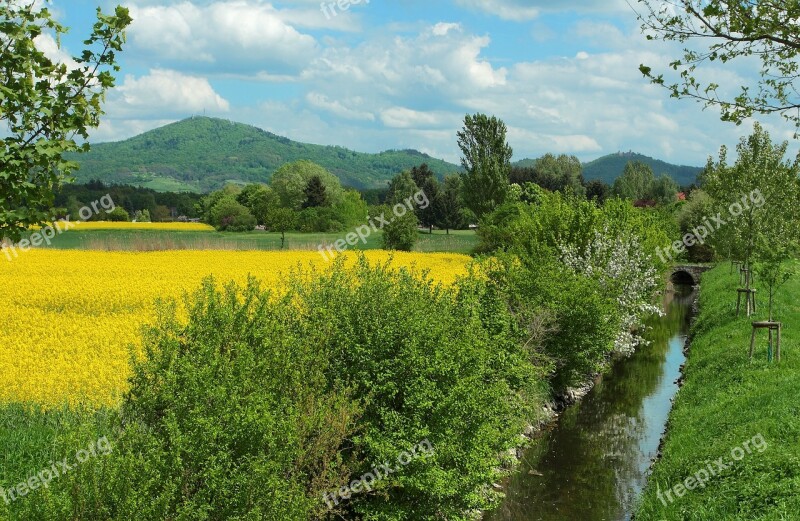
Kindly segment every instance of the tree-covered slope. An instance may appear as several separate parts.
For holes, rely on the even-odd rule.
[[[376,154],[359,153],[341,147],[313,145],[293,141],[252,126],[214,118],[192,117],[145,133],[121,142],[93,144],[90,153],[69,157],[79,162],[80,168],[76,175],[77,182],[99,179],[108,183],[124,183],[146,187],[161,191],[172,190],[207,191],[219,188],[227,182],[267,182],[274,171],[285,163],[303,159],[311,160],[325,167],[342,180],[343,184],[358,188],[385,187],[385,182],[402,171],[425,162],[440,176],[459,170],[457,166],[413,150],[389,151]]]
[[[698,175],[702,170],[702,168],[689,166],[675,165],[640,154],[629,152],[625,153],[622,152],[601,157],[584,165],[584,178],[588,181],[598,179],[612,185],[614,180],[622,174],[627,163],[633,161],[639,161],[649,165],[657,176],[667,174],[681,186],[689,185],[695,182]]]

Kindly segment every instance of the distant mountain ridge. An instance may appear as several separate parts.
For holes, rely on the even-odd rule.
[[[650,166],[656,176],[667,174],[681,186],[685,186],[695,183],[698,175],[702,172],[704,168],[672,164],[640,154],[632,152],[619,152],[614,154],[607,155],[585,164],[583,172],[584,178],[588,181],[598,179],[609,184],[613,184],[614,180],[622,174],[627,163],[633,161],[639,161]]]
[[[142,134],[124,141],[93,144],[90,153],[68,156],[81,165],[75,175],[77,183],[97,179],[109,183],[142,186],[161,191],[187,191],[204,192],[220,188],[227,183],[268,182],[272,174],[285,163],[306,159],[320,164],[340,178],[343,184],[360,189],[382,187],[398,173],[426,162],[437,175],[443,176],[459,171],[461,167],[414,150],[392,150],[374,154],[356,152],[342,147],[300,143],[245,124],[209,117],[192,117]]]
[[[673,164],[633,152],[616,152],[583,164],[583,175],[586,181],[598,179],[610,185],[623,173],[626,165],[632,161],[639,161],[650,166],[656,176],[667,174],[681,186],[686,186],[696,182],[697,177],[704,168]],[[534,167],[535,159],[525,159],[514,163],[515,166],[526,167]]]
[[[252,126],[221,119],[196,116],[143,133],[125,141],[93,144],[88,154],[72,154],[67,157],[78,162],[81,168],[74,174],[78,183],[100,178],[105,183],[140,186],[160,191],[182,191],[205,192],[220,188],[228,183],[268,182],[274,172],[286,163],[304,159],[314,161],[332,172],[347,186],[361,189],[385,187],[387,181],[403,171],[426,162],[439,177],[461,171],[462,167],[414,150],[391,150],[375,154],[357,152],[341,147],[301,143]],[[609,184],[621,175],[627,162],[638,160],[650,165],[656,175],[667,173],[680,185],[692,184],[703,168],[673,165],[635,152],[611,154],[584,164],[584,176],[587,180],[600,179]],[[513,163],[518,166],[532,166],[535,160],[526,159]]]

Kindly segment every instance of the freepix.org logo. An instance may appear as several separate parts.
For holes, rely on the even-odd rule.
[[[81,221],[86,221],[97,215],[102,211],[106,213],[110,213],[115,210],[116,206],[110,195],[106,195],[95,201],[81,208],[78,212],[79,221],[70,221],[72,216],[68,215],[64,218],[43,227],[38,231],[30,234],[28,238],[22,240],[15,245],[7,245],[2,247],[2,251],[9,262],[18,257],[20,252],[27,252],[33,247],[38,247],[44,244],[48,246],[55,237],[79,225]]]
[[[664,248],[657,248],[657,253],[662,262],[666,264],[682,253],[688,248],[698,244],[703,245],[711,235],[732,220],[736,219],[752,208],[761,208],[766,201],[760,189],[755,189],[748,195],[743,195],[740,200],[733,203],[728,207],[729,220],[724,219],[721,211],[714,216],[706,218],[689,233],[683,236],[682,239]]]

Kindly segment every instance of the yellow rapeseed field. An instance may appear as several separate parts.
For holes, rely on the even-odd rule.
[[[170,231],[214,231],[213,227],[207,224],[201,223],[165,222],[118,222],[96,221],[78,222],[73,229],[77,231],[112,230],[147,230]]]
[[[203,278],[212,275],[220,282],[232,280],[243,283],[250,274],[261,280],[264,286],[278,287],[285,274],[299,264],[323,268],[326,264],[318,252],[175,251],[146,253],[42,250],[30,250],[11,262],[0,259],[0,281],[3,293],[0,316],[0,403],[20,402],[35,403],[50,407],[63,404],[114,405],[124,391],[129,371],[129,345],[139,345],[139,327],[152,318],[154,301],[159,297],[177,298],[198,287]],[[393,253],[393,265],[428,269],[434,279],[448,284],[465,272],[469,257],[453,254]],[[365,253],[370,262],[385,262],[390,253],[375,251]]]

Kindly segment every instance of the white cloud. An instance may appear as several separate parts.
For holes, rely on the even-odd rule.
[[[375,38],[353,48],[343,46],[329,47],[312,65],[307,73],[309,80],[336,85],[345,92],[357,92],[367,98],[390,96],[396,100],[413,99],[418,103],[429,95],[436,99],[445,94],[455,95],[459,93],[481,91],[505,85],[507,71],[504,67],[496,68],[487,60],[481,57],[482,50],[490,44],[490,37],[465,34],[457,24],[440,24],[424,28],[417,36]]]
[[[381,120],[387,127],[396,128],[414,129],[450,127],[454,125],[458,124],[458,118],[449,113],[438,111],[420,111],[402,107],[392,107],[381,112]]]
[[[351,108],[347,106],[340,100],[332,100],[322,94],[315,92],[311,92],[306,95],[306,99],[312,106],[332,113],[340,117],[347,119],[355,120],[374,121],[376,117],[371,112],[363,111]],[[362,100],[357,98],[352,100],[355,104],[359,104]]]
[[[519,22],[533,20],[543,12],[561,12],[565,11],[582,12],[593,12],[631,10],[625,0],[490,0],[455,0],[459,5],[492,14],[502,19]]]
[[[503,19],[518,21],[531,20],[535,18],[539,15],[540,11],[539,7],[531,6],[529,1],[521,0],[457,0],[457,3],[463,6],[475,9],[481,10],[487,13],[493,14]]]
[[[124,82],[116,89],[112,104],[113,115],[128,113],[142,116],[147,114],[162,115],[166,114],[187,115],[205,110],[215,113],[227,112],[230,108],[229,102],[216,93],[206,78],[187,75],[172,70],[154,69],[148,75],[137,78],[133,76],[126,76]]]
[[[313,57],[319,48],[314,37],[300,32],[287,22],[278,10],[270,5],[253,0],[229,0],[200,5],[187,1],[175,5],[131,6],[131,13],[134,20],[129,32],[133,50],[143,52],[152,59],[196,69],[211,70],[216,73],[240,73],[254,74],[258,72],[277,74],[301,70]]]

